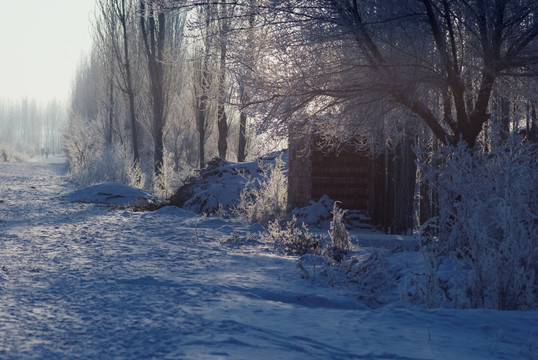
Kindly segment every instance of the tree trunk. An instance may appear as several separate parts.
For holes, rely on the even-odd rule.
[[[498,118],[499,124],[498,123],[499,138],[503,141],[507,140],[510,130],[510,101],[504,96],[499,99],[499,114]]]
[[[112,135],[113,131],[114,113],[114,87],[112,78],[108,79],[109,85],[109,90],[108,88],[109,94],[108,115],[108,119],[106,137],[106,145],[109,149],[112,145]]]
[[[135,166],[139,163],[138,139],[137,130],[137,124],[135,112],[134,96],[134,92],[129,92],[128,95],[129,105],[131,132],[132,137],[133,157],[133,162]]]
[[[245,162],[246,158],[246,151],[247,139],[246,134],[247,120],[247,116],[245,112],[241,111],[240,116],[239,130],[238,153],[237,158],[239,163],[240,162]]]
[[[199,167],[200,169],[204,168],[205,164],[205,132],[199,132]]]
[[[224,104],[220,103],[218,106],[218,149],[219,155],[222,159],[226,159],[228,146],[227,141],[227,137],[229,128],[226,114],[224,108]]]
[[[247,151],[246,146],[247,148],[247,122],[248,118],[247,115],[243,109],[241,109],[240,114],[239,132],[238,147],[238,155],[237,153],[238,162],[244,162],[246,159]],[[242,107],[246,106],[250,99],[243,84],[240,84],[239,88],[240,94],[240,101]]]
[[[130,68],[130,64],[128,60],[126,60],[125,65],[127,77],[127,92],[129,105],[129,109],[131,130],[133,151],[133,161],[135,165],[139,163],[139,159],[137,125],[136,115],[135,108],[135,97],[132,82]],[[125,50],[126,54],[129,51]]]
[[[154,175],[159,175],[162,170],[164,154],[163,133],[166,120],[165,115],[164,63],[163,51],[165,38],[166,19],[164,13],[160,12],[156,15],[153,8],[153,4],[149,4],[150,8],[146,8],[146,0],[140,0],[140,7],[141,11],[140,20],[141,30],[148,63],[148,72],[151,85],[151,91],[153,115],[153,121],[154,159]]]
[[[531,106],[531,120],[532,124],[531,125],[530,134],[529,138],[532,143],[538,143],[538,119],[537,110],[535,106]]]
[[[227,142],[227,138],[229,127],[225,110],[225,96],[226,91],[225,87],[226,73],[227,40],[228,23],[227,14],[227,9],[224,2],[221,4],[222,8],[218,19],[220,26],[220,39],[219,37],[220,45],[219,79],[218,86],[218,104],[217,108],[218,134],[218,151],[221,158],[226,159],[228,146]]]
[[[204,74],[206,74],[206,70],[204,69],[201,74],[202,78],[200,82],[201,87],[202,91],[201,95],[196,99],[196,106],[195,113],[197,130],[199,137],[199,166],[201,170],[205,165],[205,145],[207,126],[207,115],[208,97],[206,93],[206,82],[204,79]]]
[[[137,126],[137,122],[135,108],[135,94],[132,80],[131,67],[129,53],[129,49],[126,12],[125,7],[125,0],[122,0],[121,7],[121,13],[119,17],[121,22],[122,32],[123,37],[124,61],[126,89],[125,90],[128,96],[131,129],[133,152],[133,162],[135,166],[139,163],[139,158]]]

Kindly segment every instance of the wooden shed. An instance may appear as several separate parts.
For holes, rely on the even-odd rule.
[[[346,149],[336,152],[327,152],[316,146],[316,142],[312,141],[308,149],[303,148],[305,143],[290,141],[289,153],[288,202],[291,207],[302,207],[307,205],[310,200],[319,200],[324,194],[335,200],[340,201],[342,208],[368,211],[368,207],[371,160],[366,153],[358,153]]]
[[[397,152],[386,151],[374,157],[369,151],[357,151],[354,145],[343,146],[336,151],[328,151],[320,146],[319,137],[295,132],[289,136],[288,199],[288,207],[293,208],[307,206],[310,200],[318,201],[324,194],[341,203],[341,208],[357,210],[371,218],[372,225],[389,232],[404,232],[413,226],[412,214],[414,189],[414,162],[408,160],[411,149],[399,147]]]
[[[319,139],[315,137],[311,139],[301,135],[290,136],[289,150],[288,202],[292,208],[306,206],[310,200],[318,200],[324,195],[328,195],[331,199],[341,202],[341,206],[346,209],[356,209],[368,212],[370,178],[371,176],[372,161],[367,152],[358,152],[351,146],[344,147],[336,151],[328,151],[321,148]]]

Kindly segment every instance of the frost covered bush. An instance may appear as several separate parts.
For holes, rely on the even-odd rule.
[[[277,157],[274,163],[259,167],[260,176],[256,177],[251,176],[246,179],[246,183],[244,189],[241,193],[238,202],[231,213],[236,217],[244,219],[250,222],[256,222],[264,226],[274,219],[281,219],[286,215],[287,197],[287,183],[286,164],[281,157]]]
[[[163,163],[160,173],[154,177],[153,192],[164,197],[168,198],[182,185],[184,180],[190,175],[190,171],[186,167],[180,167],[180,165],[175,162],[171,153],[165,152]]]
[[[395,285],[395,281],[394,276],[388,267],[388,264],[382,252],[377,249],[369,253],[361,254],[363,256],[352,256],[347,258],[341,263],[336,265],[338,270],[346,275],[348,282],[354,285],[357,289],[356,296],[363,301],[369,306],[374,307],[386,303],[392,289]]]
[[[350,236],[347,230],[343,221],[344,216],[346,212],[345,210],[339,208],[337,202],[334,202],[333,207],[332,213],[333,217],[330,225],[330,229],[329,234],[331,241],[331,247],[335,249],[346,250],[351,248],[351,243]]]
[[[21,146],[14,146],[11,144],[11,140],[1,136],[0,141],[0,162],[22,162],[27,161],[30,157],[28,153],[33,153],[29,149],[26,153],[24,152],[20,152],[18,148]]]
[[[88,147],[84,153],[71,157],[69,162],[72,178],[78,185],[83,186],[109,181],[115,181],[133,186],[139,188],[143,188],[146,180],[144,174],[139,167],[134,165],[131,154],[118,145],[110,147]]]
[[[285,251],[286,253],[294,255],[303,255],[307,253],[317,254],[320,253],[322,236],[311,234],[305,224],[298,226],[296,217],[293,217],[291,221],[286,222],[284,229],[277,220],[268,223],[267,228],[267,232],[261,235],[261,241],[268,243],[273,243]]]
[[[332,212],[331,210],[332,218],[330,225],[329,236],[331,241],[326,250],[326,256],[338,261],[342,261],[346,255],[346,250],[351,249],[351,243],[350,236],[343,221],[346,210],[340,209],[338,206],[338,202],[334,202]]]
[[[480,307],[498,309],[523,309],[536,308],[538,292],[538,149],[536,145],[523,143],[520,138],[514,135],[488,153],[480,153],[469,149],[462,143],[456,148],[445,147],[427,156],[421,154],[423,161],[419,164],[424,179],[436,191],[438,198],[439,216],[431,220],[438,230],[437,236],[422,237],[421,242],[426,252],[435,255],[436,261],[432,262],[430,278],[430,295],[441,292],[453,294],[458,307]],[[436,278],[439,258],[444,256],[452,258],[458,266],[462,279],[454,290],[439,289],[439,282]]]
[[[307,254],[300,257],[297,263],[297,267],[302,278],[311,280],[326,281],[327,286],[343,286],[347,288],[354,289],[354,297],[360,300],[370,307],[377,307],[394,300],[397,296],[395,291],[398,274],[391,270],[388,262],[385,256],[385,252],[375,249],[362,249],[356,252],[351,252],[343,259],[339,261],[327,256],[318,256],[314,254]]]
[[[115,181],[126,184],[135,185],[140,184],[142,176],[140,170],[134,168],[132,153],[128,150],[128,144],[115,143],[108,145],[102,139],[102,131],[97,121],[92,121],[88,122],[79,117],[75,117],[68,124],[65,132],[63,141],[64,151],[66,155],[72,178],[78,185],[83,186],[109,181]]]

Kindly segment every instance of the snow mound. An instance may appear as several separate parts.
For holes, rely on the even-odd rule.
[[[142,190],[123,184],[116,182],[105,182],[74,191],[66,196],[66,199],[71,202],[76,202],[97,203],[113,205],[137,205],[146,204],[150,202],[158,200],[158,198],[151,194]]]
[[[332,217],[331,211],[332,211],[334,201],[327,196],[328,195],[324,195],[317,201],[310,200],[308,206],[301,208],[297,208],[292,210],[292,215],[296,216],[297,220],[305,224],[319,227],[328,228],[330,220]]]
[[[179,207],[189,210],[199,214],[213,214],[219,211],[220,208],[229,209],[236,205],[241,193],[245,188],[248,179],[257,178],[261,176],[262,168],[275,162],[277,158],[281,156],[287,166],[288,159],[286,150],[268,154],[250,162],[240,163],[227,161],[219,157],[214,158],[210,161],[205,168],[199,171],[197,176],[189,178],[185,183],[170,199],[170,204]]]

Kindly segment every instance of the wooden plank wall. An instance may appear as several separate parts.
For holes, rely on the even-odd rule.
[[[341,208],[363,210],[366,214],[368,210],[370,167],[371,159],[365,154],[356,153],[347,151],[326,153],[320,150],[313,150],[311,155],[312,165],[312,173],[311,198],[316,201],[324,194],[328,195],[331,199],[341,201]]]
[[[310,200],[318,201],[323,195],[327,195],[332,199],[340,202],[343,209],[356,209],[371,217],[372,225],[393,233],[402,233],[413,227],[413,208],[416,168],[414,162],[414,155],[411,148],[412,138],[405,138],[392,152],[387,148],[373,159],[366,153],[357,152],[353,146],[344,147],[338,152],[328,152],[315,145],[319,140],[303,134],[290,136],[289,153],[288,204],[290,208],[307,206]]]

